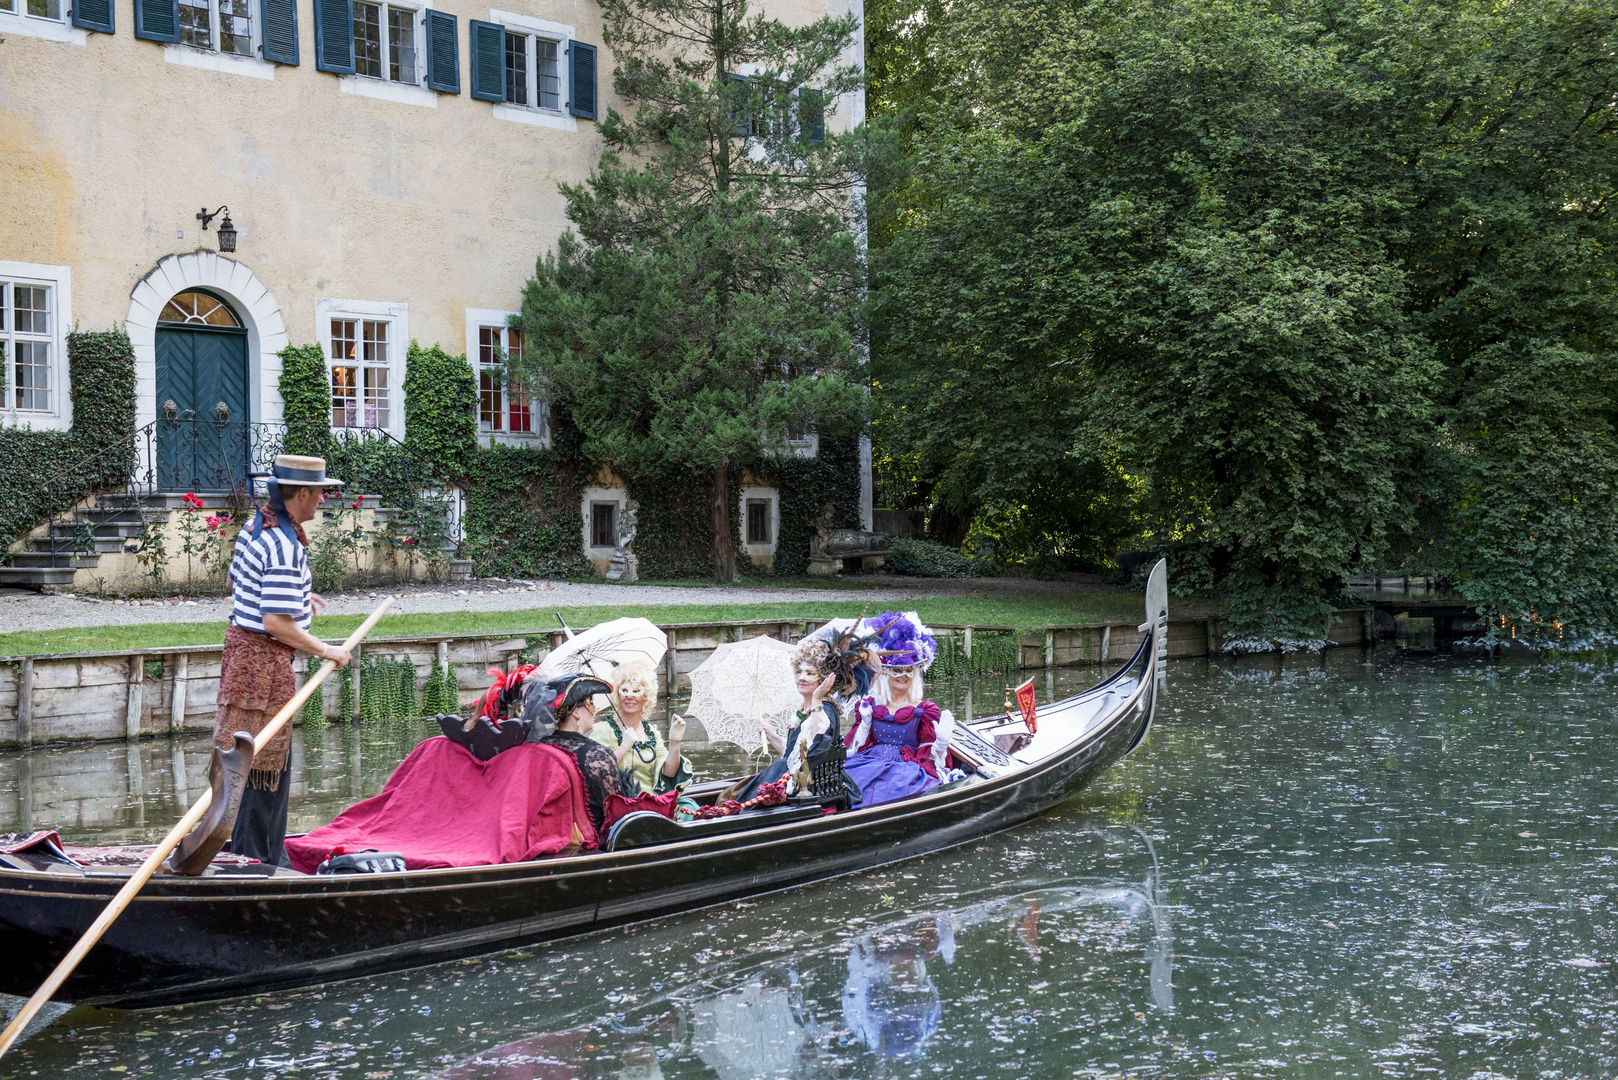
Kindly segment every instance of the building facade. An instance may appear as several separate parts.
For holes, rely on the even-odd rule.
[[[169,415],[274,424],[282,420],[278,353],[289,345],[320,344],[333,380],[333,427],[376,428],[403,437],[404,352],[413,338],[487,366],[526,344],[506,324],[538,257],[552,249],[567,224],[558,183],[584,181],[602,150],[596,123],[613,106],[612,61],[594,0],[501,0],[514,10],[481,8],[460,0],[0,0],[0,343],[6,360],[0,424],[65,430],[72,421],[64,340],[68,329],[124,328],[135,347],[139,426]],[[485,374],[481,377],[480,426],[491,441],[547,441],[545,409]],[[861,0],[769,0],[768,13],[793,24],[861,8]],[[864,120],[862,97],[829,103],[827,124],[841,131]],[[848,61],[860,62],[864,41],[854,42]]]

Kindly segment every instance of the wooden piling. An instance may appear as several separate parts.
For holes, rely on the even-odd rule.
[[[1100,650],[1100,658],[1099,662],[1102,666],[1106,665],[1110,657],[1110,647],[1111,625],[1108,625],[1103,628]]]
[[[170,732],[178,732],[182,730],[185,718],[188,674],[188,654],[181,653],[176,656],[174,662],[175,666],[171,689]]]
[[[1054,667],[1055,661],[1055,631],[1047,628],[1044,635],[1044,666],[1048,669]]]
[[[125,721],[125,739],[136,739],[140,733],[144,676],[146,658],[144,654],[135,654],[129,658],[129,677]]]
[[[972,653],[973,627],[969,626],[964,627],[963,642],[963,652],[965,660],[970,661]]]
[[[32,702],[34,675],[34,659],[30,657],[21,660],[18,684],[17,723],[17,738],[20,746],[29,746],[33,743]]]

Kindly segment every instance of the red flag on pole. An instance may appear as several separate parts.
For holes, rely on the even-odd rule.
[[[1037,733],[1036,708],[1036,701],[1033,677],[1015,689],[1015,697],[1027,728],[1030,733]]]

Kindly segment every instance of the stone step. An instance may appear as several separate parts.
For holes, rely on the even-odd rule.
[[[78,545],[77,537],[73,534],[60,534],[54,538],[31,538],[28,542],[28,550],[32,552],[47,553],[72,553]],[[130,538],[125,536],[107,536],[99,534],[94,539],[94,553],[98,556],[104,554],[114,554],[124,551]]]
[[[73,567],[47,568],[11,566],[0,566],[0,585],[37,589],[58,586],[71,586],[75,571]]]
[[[16,567],[35,568],[66,567],[71,569],[78,568],[95,568],[98,564],[98,556],[80,556],[72,554],[70,550],[54,553],[47,551],[24,551],[12,552],[10,556],[11,564]]]

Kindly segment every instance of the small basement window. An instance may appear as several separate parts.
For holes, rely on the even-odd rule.
[[[591,546],[597,548],[613,548],[617,546],[617,529],[616,522],[618,507],[617,502],[592,502],[591,507]]]
[[[763,499],[749,499],[746,503],[746,542],[750,544],[767,544],[771,543],[770,528],[770,501]]]

